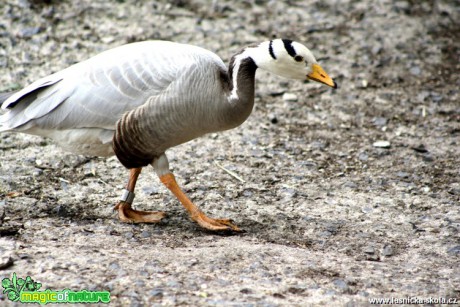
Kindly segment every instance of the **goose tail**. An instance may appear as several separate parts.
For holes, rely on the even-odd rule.
[[[0,93],[0,106],[10,97],[15,93],[17,92],[15,91],[11,92],[6,92]],[[2,114],[6,112],[7,111],[0,108],[0,114]]]
[[[1,108],[2,104],[10,97],[15,93],[18,91],[13,91],[11,92],[6,92],[0,93],[0,118],[7,112],[8,112],[8,110]],[[0,132],[8,130],[2,123],[2,120],[0,119]]]

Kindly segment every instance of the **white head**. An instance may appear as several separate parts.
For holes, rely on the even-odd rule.
[[[336,83],[330,78],[318,64],[315,58],[309,49],[300,43],[284,39],[276,39],[270,41],[264,42],[255,47],[248,47],[243,53],[248,54],[259,68],[263,69],[283,77],[290,79],[296,79],[305,80],[306,78],[314,80],[335,88],[337,87]]]

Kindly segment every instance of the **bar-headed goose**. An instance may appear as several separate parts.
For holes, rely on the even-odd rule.
[[[169,168],[165,150],[208,133],[234,128],[245,121],[253,109],[255,72],[259,68],[286,78],[303,80],[311,79],[336,88],[336,84],[322,69],[309,49],[299,43],[284,39],[276,39],[247,47],[232,57],[228,70],[217,54],[195,46],[164,41],[148,41],[129,44],[109,50],[37,81],[17,92],[3,96],[2,108],[7,112],[0,117],[0,131],[15,131],[52,138],[64,148],[78,154],[104,156],[116,155],[121,163],[130,170],[129,181],[120,201],[115,207],[121,220],[127,222],[157,222],[164,217],[164,213],[138,211],[131,208],[136,181],[143,167],[151,164],[162,182],[179,200],[195,222],[208,230],[241,230],[228,219],[214,219],[207,216],[194,205],[179,187]]]

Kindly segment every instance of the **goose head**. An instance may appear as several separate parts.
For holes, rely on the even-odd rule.
[[[266,42],[264,42],[254,48],[250,48],[251,57],[255,63],[259,68],[289,79],[297,79],[301,80],[310,79],[327,85],[337,89],[337,85],[333,80],[321,67],[317,62],[311,51],[303,45],[297,42],[285,39],[276,39]]]

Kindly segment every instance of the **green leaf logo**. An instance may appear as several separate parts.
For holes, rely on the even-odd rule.
[[[11,282],[10,279],[6,278],[5,277],[2,281],[2,287],[5,289],[10,287],[11,286]]]
[[[20,297],[21,291],[38,291],[41,287],[41,283],[35,282],[33,280],[30,276],[27,276],[25,280],[22,278],[17,278],[16,273],[13,273],[12,279],[6,278],[2,279],[3,295],[5,293],[9,300],[14,301],[18,301]]]

